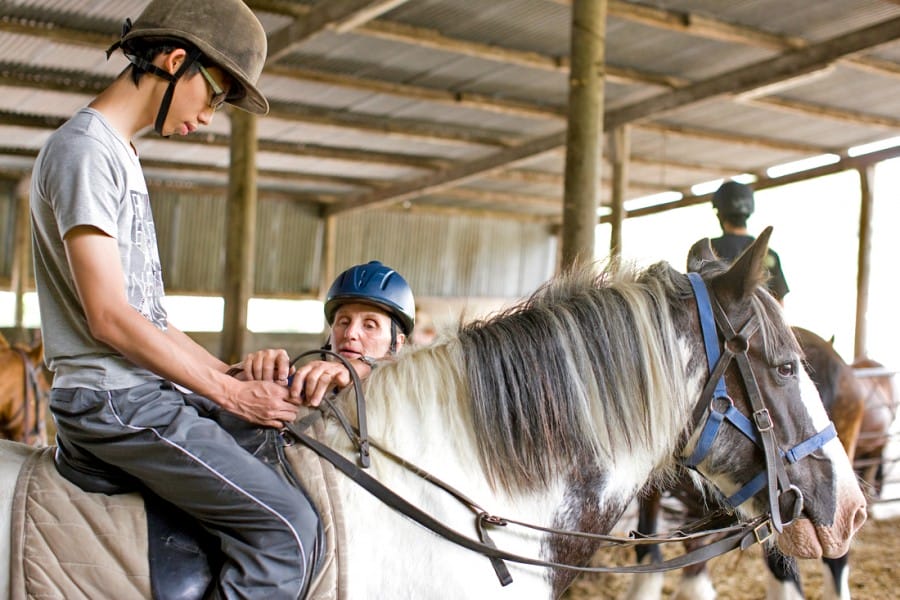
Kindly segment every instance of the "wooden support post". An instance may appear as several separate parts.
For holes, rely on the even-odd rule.
[[[319,297],[323,302],[328,291],[336,276],[336,216],[323,216],[324,226],[324,233],[322,241],[322,246],[319,285]]]
[[[226,219],[226,258],[225,262],[224,319],[221,346],[222,358],[229,364],[237,362],[244,357],[247,334],[247,313],[249,300],[253,292],[257,211],[256,166],[257,132],[256,116],[241,110],[231,110],[231,154]]]
[[[574,0],[572,6],[571,53],[566,144],[562,246],[562,269],[567,268],[578,261],[593,261],[597,219],[599,171],[602,158],[601,140],[603,124],[605,57],[605,37],[607,0]]]
[[[26,177],[18,182],[15,191],[15,200],[16,204],[14,237],[13,260],[11,267],[11,283],[15,296],[14,329],[11,341],[25,344],[29,343],[24,323],[24,311],[25,307],[24,296],[30,286],[31,254],[30,189],[31,177]]]
[[[868,308],[868,302],[870,278],[872,232],[873,213],[874,175],[875,165],[869,165],[859,169],[861,198],[860,211],[858,260],[857,279],[857,296],[855,330],[854,347],[854,360],[867,357],[867,322],[866,315]]]
[[[611,227],[610,248],[610,256],[617,261],[621,258],[622,250],[622,226],[624,218],[624,200],[627,193],[628,183],[628,172],[630,149],[630,125],[622,125],[611,132],[612,142],[612,186],[610,223]]]

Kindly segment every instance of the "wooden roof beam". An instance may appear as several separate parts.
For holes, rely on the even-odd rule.
[[[295,18],[292,23],[269,35],[268,44],[267,64],[272,63],[289,54],[295,47],[322,31],[329,29],[340,31],[346,31],[385,12],[394,8],[407,0],[329,0],[315,4],[307,14]]]
[[[812,155],[826,153],[841,153],[840,149],[814,144],[806,144],[759,136],[743,136],[717,130],[685,126],[662,122],[645,122],[638,128],[642,131],[653,131],[663,135],[675,135],[740,146],[754,146],[779,151],[793,152]]]
[[[839,162],[776,178],[761,177],[753,184],[755,191],[782,186],[797,182],[859,168],[894,158],[900,157],[900,146],[898,146],[868,154],[852,157],[842,157]],[[676,201],[657,204],[627,212],[626,218],[643,216],[707,202],[711,199],[712,193],[698,196],[689,196]],[[598,221],[605,222],[609,217],[603,217]]]
[[[637,122],[652,116],[657,117],[664,113],[708,99],[726,95],[737,94],[823,68],[838,59],[882,44],[894,41],[900,36],[900,16],[831,39],[821,43],[790,51],[770,59],[760,61],[714,77],[608,112],[605,121],[604,130],[611,130],[623,124]]]
[[[810,103],[782,97],[770,96],[753,99],[743,100],[749,104],[755,104],[767,109],[773,109],[794,114],[832,120],[857,125],[864,124],[896,130],[900,130],[900,119],[887,116],[835,108],[830,106]]]
[[[895,39],[900,36],[900,17],[845,34],[836,38],[755,63],[628,106],[607,112],[603,130],[608,131],[625,124],[645,120],[651,116],[724,95],[733,91],[738,92],[769,84],[820,68],[842,57]],[[445,188],[475,178],[485,173],[504,169],[510,164],[524,161],[540,154],[555,150],[565,143],[565,131],[534,139],[521,145],[503,150],[481,159],[457,165],[443,171],[409,182],[405,182],[388,189],[365,194],[358,194],[329,207],[326,212],[330,216],[341,212],[386,205],[420,195],[428,190]]]

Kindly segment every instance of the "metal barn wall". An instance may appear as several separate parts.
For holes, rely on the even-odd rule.
[[[554,273],[557,241],[547,224],[523,221],[414,213],[398,210],[351,213],[336,219],[335,273],[355,264],[377,259],[396,268],[409,280],[418,296],[438,298],[520,298],[530,293]],[[151,200],[167,294],[218,295],[222,293],[225,250],[225,208],[224,193],[151,186]],[[322,261],[323,222],[315,206],[278,199],[261,199],[258,204],[254,295],[268,297],[305,298],[317,297]],[[10,285],[16,217],[15,182],[0,179],[0,283],[5,289]]]
[[[225,255],[225,209],[224,194],[173,191],[169,189],[155,189],[150,192],[166,289],[168,294],[189,294],[218,295],[222,293]],[[307,205],[279,200],[262,200],[258,201],[255,280],[254,285],[255,295],[274,297],[307,297],[316,293],[318,283],[321,222],[317,210]]]
[[[338,219],[336,225],[336,246],[335,271],[339,272],[351,265],[378,259],[401,272],[419,297],[457,298],[474,297],[518,298],[529,294],[553,274],[556,257],[556,239],[547,225],[513,220],[487,219],[468,216],[413,214],[402,211],[356,212]]]

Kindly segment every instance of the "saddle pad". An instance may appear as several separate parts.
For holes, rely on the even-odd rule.
[[[138,494],[109,495],[85,492],[61,477],[55,469],[52,446],[30,454],[19,473],[12,508],[10,583],[10,600],[94,600],[113,596],[118,600],[145,600],[151,598],[146,517],[143,498]],[[311,585],[307,600],[345,600],[347,588],[345,566],[343,517],[336,486],[336,471],[332,465],[304,446],[292,446],[284,449],[288,462],[319,511],[326,539],[326,554],[322,560],[320,569]],[[323,429],[322,421],[313,425],[313,434],[320,439]]]
[[[151,598],[146,523],[143,500],[139,494],[104,495],[84,492],[58,475],[53,463],[54,448],[45,448],[29,457],[19,472],[12,510],[10,600],[42,599],[93,600],[114,596],[122,600]]]
[[[337,477],[342,476],[331,463],[303,445],[298,444],[285,448],[285,456],[295,474],[318,510],[326,538],[326,554],[322,559],[320,569],[311,585],[307,600],[343,600],[347,599],[346,534],[342,505],[337,487]],[[310,435],[322,441],[324,427],[323,420],[318,420],[312,425]]]

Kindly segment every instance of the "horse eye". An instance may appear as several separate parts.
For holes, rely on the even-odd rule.
[[[796,373],[796,366],[794,362],[787,362],[782,364],[777,367],[777,371],[779,375],[786,378],[793,377]]]

